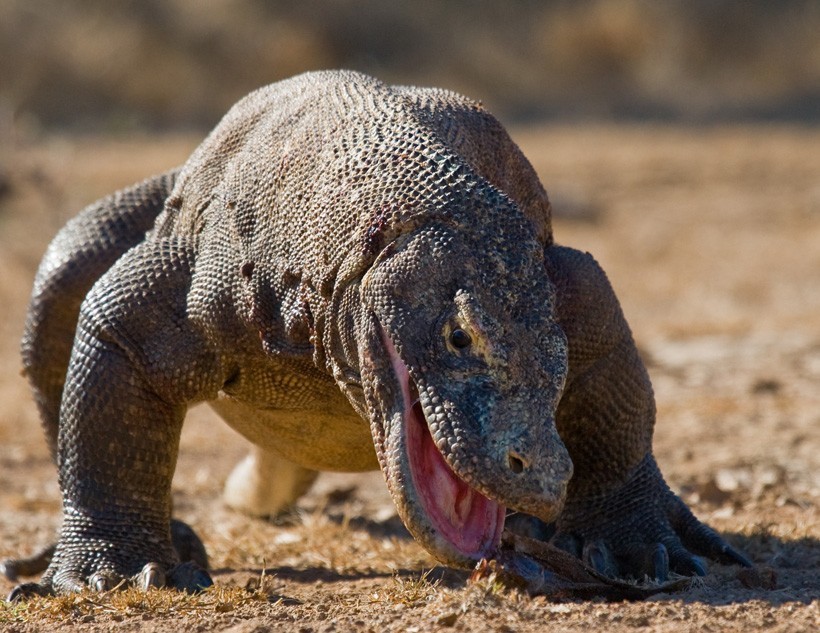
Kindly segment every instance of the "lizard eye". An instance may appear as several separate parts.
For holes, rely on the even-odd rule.
[[[472,342],[470,335],[467,332],[460,328],[455,328],[450,334],[449,341],[453,348],[458,349],[464,349],[470,346]]]

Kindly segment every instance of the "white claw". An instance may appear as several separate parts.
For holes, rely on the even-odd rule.
[[[162,567],[158,563],[152,562],[145,565],[137,577],[137,583],[142,590],[146,591],[151,587],[159,588],[165,586],[166,582],[166,576]]]
[[[88,583],[96,592],[106,592],[118,587],[118,579],[111,572],[101,571],[93,574],[89,579]]]

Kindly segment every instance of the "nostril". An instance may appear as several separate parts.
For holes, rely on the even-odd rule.
[[[509,468],[516,474],[520,474],[525,469],[526,465],[524,459],[516,453],[511,450],[508,454],[508,460]]]

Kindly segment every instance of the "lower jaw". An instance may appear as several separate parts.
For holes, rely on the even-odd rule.
[[[461,567],[472,567],[478,560],[492,556],[499,545],[504,525],[505,507],[481,494],[458,477],[450,468],[434,444],[420,405],[417,401],[405,421],[405,425],[411,479],[424,522],[428,524],[432,543],[425,543],[436,557],[449,564]]]

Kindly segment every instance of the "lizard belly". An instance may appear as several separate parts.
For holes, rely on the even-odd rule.
[[[379,468],[369,425],[357,415],[345,400],[338,409],[329,410],[317,409],[263,409],[226,395],[208,403],[229,425],[253,443],[266,450],[274,452],[293,462],[310,469],[352,472],[372,470]],[[340,393],[340,401],[345,399]]]

